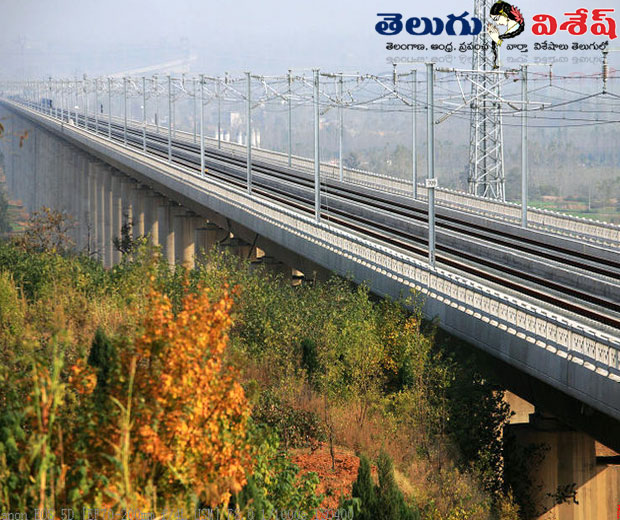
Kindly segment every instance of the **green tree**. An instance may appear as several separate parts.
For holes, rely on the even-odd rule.
[[[359,500],[359,513],[354,516],[360,520],[373,520],[377,517],[374,516],[377,509],[377,498],[375,490],[375,486],[372,480],[370,464],[366,456],[361,455],[357,478],[352,487],[352,497]]]
[[[359,520],[372,520],[380,518],[384,520],[421,520],[420,511],[416,505],[409,506],[405,501],[404,497],[395,481],[393,465],[390,458],[385,452],[381,452],[377,460],[378,478],[379,482],[377,486],[372,481],[370,464],[365,456],[361,455],[357,478],[352,487],[352,498],[341,502],[341,507],[353,512],[355,518]]]
[[[359,153],[355,152],[351,152],[343,161],[346,168],[355,169],[359,169],[361,166],[361,159]]]
[[[407,505],[401,492],[396,483],[394,476],[393,464],[390,458],[385,452],[381,452],[377,461],[379,485],[376,490],[377,500],[377,516],[389,520],[419,520],[420,516],[417,506],[412,508]]]
[[[509,416],[509,407],[503,400],[503,392],[500,386],[486,375],[492,373],[491,367],[486,366],[487,360],[462,344],[460,349],[453,347],[455,352],[451,362],[456,364],[451,370],[452,379],[447,390],[447,406],[450,419],[447,423],[447,432],[459,449],[461,467],[465,469],[474,467],[485,489],[498,496],[502,488],[503,455],[502,430]]]
[[[97,372],[97,384],[95,390],[95,394],[102,399],[110,382],[110,379],[116,365],[116,352],[111,340],[105,334],[101,328],[97,328],[95,334],[87,362],[91,366],[95,368]]]
[[[71,249],[75,245],[70,236],[71,229],[75,226],[75,221],[65,213],[45,207],[38,211],[34,211],[29,219],[26,231],[21,241],[21,246],[28,251],[44,251],[54,253],[65,253]]]

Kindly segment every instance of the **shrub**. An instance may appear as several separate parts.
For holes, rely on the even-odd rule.
[[[301,341],[302,361],[302,368],[305,369],[308,376],[308,380],[314,384],[315,376],[321,367],[318,360],[318,355],[316,342],[311,339],[306,338]]]
[[[28,221],[25,233],[18,241],[23,248],[28,251],[45,251],[53,253],[60,252],[65,252],[73,248],[75,244],[70,237],[70,231],[75,225],[75,221],[65,213],[48,208],[44,206],[38,211],[34,211]]]
[[[373,520],[379,518],[383,520],[420,520],[420,512],[417,506],[408,506],[395,481],[392,461],[385,452],[381,452],[377,460],[378,476],[379,484],[375,485],[372,480],[369,461],[364,455],[360,456],[360,464],[357,478],[352,487],[352,498],[343,501],[340,506],[353,512],[354,518],[362,520]]]
[[[0,344],[4,350],[12,348],[15,338],[24,332],[25,311],[25,305],[14,282],[11,274],[6,272],[0,272]]]
[[[388,520],[420,520],[420,515],[417,507],[410,507],[405,503],[404,498],[395,481],[392,461],[385,452],[381,452],[377,461],[379,483],[376,492],[377,499],[376,504],[377,508],[376,513],[376,519],[380,516]]]
[[[309,448],[313,451],[319,447],[326,437],[325,427],[315,413],[296,409],[284,402],[271,391],[267,390],[261,394],[259,401],[252,414],[253,418],[257,423],[266,425],[275,429],[285,448]]]
[[[363,454],[360,458],[360,464],[356,481],[352,484],[352,497],[358,499],[358,514],[354,516],[360,520],[374,520],[374,515],[377,508],[377,498],[375,490],[375,485],[372,480],[370,463]]]
[[[277,434],[268,431],[265,427],[255,423],[249,428],[251,443],[254,447],[253,455],[254,461],[252,472],[245,487],[234,499],[233,504],[237,505],[241,510],[253,512],[256,519],[270,519],[279,511],[298,512],[301,519],[303,513],[307,514],[306,518],[313,518],[312,514],[322,501],[322,496],[316,494],[316,490],[319,480],[316,474],[312,472],[300,475],[299,468],[288,459],[285,452],[281,450]]]

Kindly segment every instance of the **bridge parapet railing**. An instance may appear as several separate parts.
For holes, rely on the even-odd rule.
[[[549,210],[528,207],[528,227],[552,232],[566,236],[579,238],[613,247],[620,247],[620,226],[610,223],[564,214]],[[443,205],[514,223],[521,223],[521,205],[516,203],[495,201],[478,197],[466,193],[446,189],[436,191],[437,200]],[[419,186],[418,192],[422,199],[426,200],[427,196],[426,188]]]

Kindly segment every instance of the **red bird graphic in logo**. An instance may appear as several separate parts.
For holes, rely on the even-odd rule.
[[[492,48],[494,56],[494,69],[499,67],[498,47],[502,44],[503,40],[516,37],[524,31],[525,27],[524,17],[518,8],[505,1],[498,1],[490,8],[490,18],[492,21],[487,26],[487,32],[492,41]],[[500,35],[500,28],[505,26],[506,30]]]

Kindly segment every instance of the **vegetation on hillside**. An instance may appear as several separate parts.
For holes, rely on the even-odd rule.
[[[434,520],[517,518],[516,507],[508,498],[511,485],[502,478],[501,428],[507,416],[500,389],[481,375],[472,350],[438,333],[435,324],[423,322],[414,295],[400,302],[375,299],[366,288],[336,277],[327,282],[293,287],[264,271],[214,249],[191,272],[167,267],[158,250],[138,239],[119,265],[108,271],[88,256],[72,253],[54,211],[35,215],[35,225],[22,239],[0,243],[0,502],[1,511],[30,511],[35,508],[96,507],[161,512],[174,507],[189,511],[210,507],[237,508],[247,518],[271,518],[281,511],[302,511],[312,516],[325,497],[318,494],[318,475],[301,471],[291,460],[292,450],[307,450],[310,457],[321,444],[330,448],[335,469],[334,447],[349,447],[362,457],[358,480],[340,504],[360,518],[416,518]],[[376,462],[377,480],[369,469]]]

